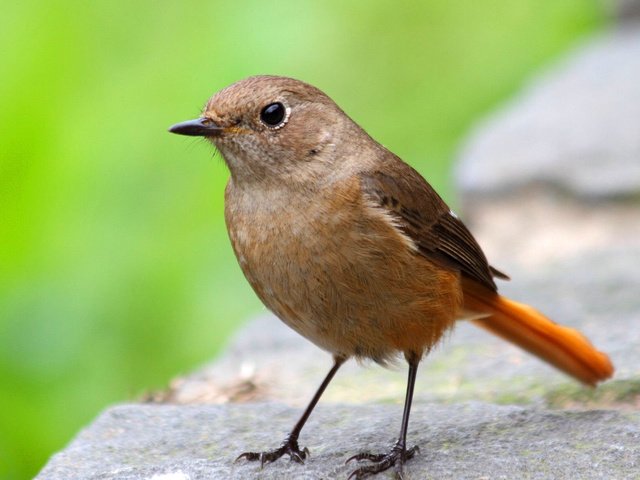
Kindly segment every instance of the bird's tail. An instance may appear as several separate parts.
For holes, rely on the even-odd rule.
[[[576,330],[556,324],[531,307],[505,298],[472,280],[463,278],[464,305],[466,311],[489,314],[488,316],[471,320],[476,324],[515,344],[582,382],[592,386],[610,377],[613,373],[614,369],[607,355],[595,349],[586,337]]]

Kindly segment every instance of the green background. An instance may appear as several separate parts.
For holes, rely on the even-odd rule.
[[[601,4],[594,1],[566,0],[472,1],[243,1],[33,1],[1,2],[0,17],[0,478],[29,478],[107,404],[135,398],[212,358],[238,324],[262,309],[236,265],[224,230],[222,197],[227,172],[222,161],[205,142],[166,134],[169,124],[195,117],[211,93],[247,75],[268,73],[297,77],[320,87],[380,141],[417,168],[452,202],[449,168],[458,141],[476,119],[520,88],[529,76],[583,36],[607,24]]]

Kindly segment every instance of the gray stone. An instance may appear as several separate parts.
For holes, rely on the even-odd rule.
[[[493,265],[509,270],[519,269],[534,272],[541,268],[573,259],[582,258],[587,262],[594,251],[600,256],[608,250],[640,249],[640,204],[628,201],[583,202],[571,197],[541,190],[536,191],[528,189],[490,198],[479,198],[474,194],[464,194],[465,219]],[[600,265],[591,265],[595,275]]]
[[[345,479],[356,466],[343,464],[347,458],[363,449],[383,452],[396,438],[402,405],[368,405],[352,406],[320,404],[302,434],[300,444],[310,449],[312,455],[303,466],[283,459],[260,469],[258,464],[241,461],[233,464],[234,458],[246,449],[276,448],[299,414],[298,410],[274,402],[249,405],[202,406],[122,405],[107,410],[62,452],[54,456],[35,480],[181,480],[257,478],[264,479]],[[636,479],[640,473],[640,413],[612,411],[570,411],[548,412],[520,407],[468,403],[453,405],[417,405],[413,412],[409,441],[420,446],[420,453],[405,466],[406,479],[577,479]],[[380,478],[393,478],[389,472]]]
[[[488,120],[477,127],[463,149],[457,173],[461,188],[467,192],[489,195],[530,186],[552,187],[585,198],[636,196],[640,193],[640,78],[640,24],[631,24],[602,35],[577,49],[545,74],[536,79],[502,110],[495,112]]]
[[[607,2],[607,5],[612,14],[621,22],[637,21],[640,16],[640,0],[614,0],[616,1]]]

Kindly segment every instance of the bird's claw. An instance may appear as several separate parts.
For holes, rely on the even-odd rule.
[[[388,453],[378,454],[374,454],[367,452],[357,454],[349,458],[345,463],[346,464],[352,461],[370,461],[374,464],[361,467],[355,470],[349,475],[348,480],[361,480],[386,470],[393,466],[396,472],[397,478],[403,480],[403,466],[406,461],[414,457],[415,454],[420,452],[417,446],[408,449],[398,441]]]
[[[288,437],[280,447],[274,450],[265,452],[245,452],[241,454],[235,459],[234,463],[242,459],[246,459],[248,461],[260,461],[261,468],[267,463],[274,462],[285,454],[289,455],[290,460],[302,464],[306,458],[310,456],[308,448],[299,449],[297,438]]]

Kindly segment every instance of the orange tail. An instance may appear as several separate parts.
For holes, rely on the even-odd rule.
[[[587,339],[576,330],[556,324],[531,307],[503,297],[471,280],[463,279],[463,285],[465,309],[475,312],[489,313],[490,316],[473,320],[476,324],[517,345],[584,383],[592,386],[612,376],[614,369],[607,355],[595,349]]]

